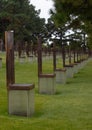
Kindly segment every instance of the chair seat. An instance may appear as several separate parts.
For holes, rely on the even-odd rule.
[[[9,90],[30,90],[34,88],[34,84],[10,84],[9,86]]]

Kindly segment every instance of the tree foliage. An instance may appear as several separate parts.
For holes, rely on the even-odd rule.
[[[29,40],[30,39],[30,35],[32,35],[32,33],[39,32],[41,32],[43,30],[45,23],[45,19],[41,19],[39,16],[40,10],[35,10],[35,7],[32,5],[31,5],[29,0],[0,0],[0,37],[3,37],[4,33],[4,31],[9,30],[14,30],[16,39],[18,40],[18,39],[22,40],[21,39]]]
[[[92,14],[91,16],[92,10],[92,0],[53,0],[55,4],[54,4],[56,11],[56,16],[57,20],[62,19],[63,20],[67,20],[68,17],[69,19],[69,15],[72,14],[76,16],[76,15],[81,17],[83,21],[84,20],[92,21]]]
[[[53,10],[55,11],[51,10],[52,18],[57,26],[65,26],[67,23],[67,30],[70,29],[74,31],[75,32],[79,31],[80,29],[82,34],[82,32],[85,32],[87,34],[89,39],[91,38],[92,32],[92,14],[91,16],[92,10],[92,0],[53,0],[54,2],[55,10]],[[90,39],[89,41],[91,41]]]
[[[72,22],[71,26],[72,24],[74,28],[75,27],[78,28],[76,27],[80,26],[84,24],[81,24],[81,22],[86,24],[84,25],[90,24],[88,25],[92,24],[92,14],[91,16],[92,10],[92,0],[52,0],[54,1],[55,11],[54,11],[52,16],[53,16],[56,23],[56,24],[61,25],[65,24],[67,21],[72,21]],[[72,15],[72,20],[71,18]],[[79,23],[80,20],[80,24]],[[86,27],[85,29],[87,29]]]

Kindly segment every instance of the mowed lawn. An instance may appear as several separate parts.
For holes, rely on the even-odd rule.
[[[3,64],[1,69],[0,67],[0,130],[92,130],[92,62],[90,62],[82,69],[76,74],[75,73],[74,78],[68,79],[66,85],[56,84],[56,94],[54,95],[49,95],[39,94],[38,91],[38,86],[37,67],[37,63],[35,60],[33,63],[29,63],[26,59],[26,63],[22,64],[19,63],[17,58],[15,64],[16,83],[35,83],[35,112],[33,116],[29,118],[25,117],[21,117],[10,115],[8,113],[7,88],[6,90],[6,74],[5,55],[1,54],[0,55],[3,59]],[[44,60],[44,64],[45,70],[43,71],[53,71],[47,69],[52,69],[52,61],[50,61]]]

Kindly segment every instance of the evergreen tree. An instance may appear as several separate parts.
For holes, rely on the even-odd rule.
[[[30,35],[32,35],[32,33],[37,32],[38,32],[42,31],[45,25],[45,20],[40,18],[39,16],[40,10],[37,11],[33,5],[31,5],[29,0],[0,0],[0,37],[2,38],[4,35],[4,31],[9,30],[14,30],[15,34],[16,41],[17,40],[30,40]]]

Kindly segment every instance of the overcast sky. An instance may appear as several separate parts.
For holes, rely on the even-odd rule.
[[[39,9],[41,9],[40,17],[43,18],[47,19],[46,20],[50,17],[49,12],[50,9],[53,8],[53,4],[52,0],[30,0],[31,4],[32,4],[36,7],[37,11]]]

